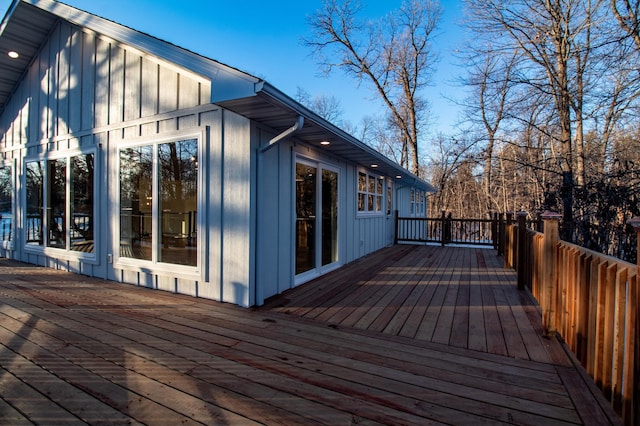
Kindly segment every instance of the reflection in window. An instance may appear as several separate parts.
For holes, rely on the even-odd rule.
[[[43,245],[43,221],[44,206],[43,193],[44,165],[42,161],[34,161],[26,163],[26,222],[25,226],[26,234],[26,243],[30,245]]]
[[[91,253],[94,251],[93,231],[94,213],[94,154],[79,154],[79,155],[41,161],[26,162],[26,214],[24,227],[27,245],[40,246]],[[66,210],[69,209],[70,218]]]
[[[13,198],[12,169],[9,165],[0,169],[0,241],[11,241],[12,237],[13,219]]]
[[[392,211],[392,197],[393,193],[392,184],[390,180],[388,180],[387,183],[387,215],[390,215]]]
[[[383,185],[382,178],[375,178],[377,177],[359,171],[358,178],[358,212],[382,212]]]
[[[70,179],[71,185],[70,192],[71,222],[70,226],[71,244],[71,250],[86,252],[94,252],[94,246],[94,154],[87,154],[77,156],[71,158],[71,174]]]
[[[424,191],[420,191],[413,188],[410,193],[410,213],[418,217],[422,217],[426,216],[426,195]]]
[[[338,261],[338,173],[326,169],[322,171],[322,265],[324,266]]]
[[[316,167],[300,163],[296,163],[296,262],[295,273],[296,275],[316,268],[316,232],[317,224],[316,217],[317,201],[316,197],[317,185],[317,171]]]
[[[197,266],[197,260],[196,240],[197,234],[196,224],[197,202],[197,140],[187,140],[158,145],[159,198],[159,221],[161,229],[162,244],[158,259],[160,262]]]
[[[57,159],[47,161],[48,170],[47,213],[48,239],[46,246],[60,248],[66,248],[66,224],[65,217],[67,201],[66,200],[66,159]]]
[[[148,260],[152,259],[151,243],[153,231],[152,222],[152,199],[153,153],[152,146],[142,146],[138,147],[125,149],[120,151],[120,203],[121,215],[120,238],[120,256]]]
[[[120,152],[120,208],[121,212],[120,233],[120,257],[124,257],[182,265],[197,266],[198,141],[194,139],[159,144],[154,151],[154,144],[123,149]],[[154,185],[154,169],[158,177]]]

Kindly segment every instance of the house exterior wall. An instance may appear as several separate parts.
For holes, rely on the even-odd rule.
[[[297,160],[313,162],[335,168],[339,173],[339,264],[343,265],[393,243],[394,222],[393,207],[388,215],[385,207],[380,214],[363,214],[358,212],[357,204],[358,196],[358,172],[364,170],[357,165],[323,153],[297,141],[295,137],[283,140],[258,155],[257,180],[257,201],[256,284],[256,300],[259,305],[268,297],[278,294],[299,284],[295,276],[295,225],[296,221],[295,204],[295,165]],[[260,140],[260,145],[265,146],[274,134],[257,126],[254,130],[254,137]],[[387,194],[384,190],[383,207],[387,206]]]
[[[252,287],[255,273],[250,253],[255,233],[255,193],[250,185],[255,181],[255,149],[252,145],[250,120],[209,103],[212,84],[208,80],[123,44],[61,21],[57,26],[29,68],[0,117],[0,148],[5,166],[11,166],[14,174],[14,204],[13,239],[0,245],[0,255],[31,263],[127,283],[215,299],[247,306],[254,304]],[[128,259],[120,256],[120,232],[119,153],[123,146],[195,137],[199,143],[198,218],[198,266],[190,268]],[[95,237],[93,254],[42,246],[34,247],[25,245],[25,165],[27,161],[56,158],[71,153],[92,153],[95,158]]]
[[[411,197],[413,188],[398,185],[394,179],[288,136],[266,150],[262,150],[277,132],[211,102],[214,96],[210,79],[89,30],[62,21],[57,24],[24,75],[0,116],[0,168],[12,169],[13,239],[0,241],[0,255],[31,263],[131,284],[250,306],[314,277],[393,243],[395,209],[403,215],[427,214],[416,210]],[[330,173],[332,185],[338,175],[338,258],[309,273],[296,275],[296,161],[313,164]],[[41,171],[40,214],[27,213],[27,195],[39,192],[27,189],[27,175],[33,165],[44,169],[59,160],[66,168],[76,157],[91,156],[94,180],[92,220],[94,232],[79,251],[72,244],[68,228],[66,242],[51,246],[49,229],[57,230],[55,220],[77,227],[69,206],[62,208],[63,214],[48,216],[52,203],[44,199],[56,190],[45,187],[56,173]],[[187,214],[196,213],[193,229],[190,215],[188,232],[164,232],[162,217],[167,213],[186,214],[161,208],[162,182],[159,152],[162,146],[197,141],[197,153],[191,157],[197,173],[197,197]],[[152,153],[146,184],[153,190],[146,196],[147,212],[127,210],[123,199],[126,164],[140,165],[127,156],[136,149]],[[177,243],[171,237],[197,242],[196,263],[191,249],[190,263],[168,262],[161,251]],[[216,97],[223,93],[245,100],[247,87],[255,89],[249,77],[240,77],[234,84],[231,71],[225,79],[216,78]],[[362,200],[361,175],[384,185],[377,207],[361,211],[358,203]],[[34,218],[42,224],[37,239],[27,231],[28,221]],[[67,167],[63,181],[63,193],[72,194],[72,179]],[[134,242],[152,253],[149,257],[132,255]],[[138,237],[132,237],[133,219],[141,221],[135,225]],[[292,107],[286,100],[272,108]],[[0,236],[8,218],[0,218]],[[135,198],[139,206],[143,203],[142,191]]]

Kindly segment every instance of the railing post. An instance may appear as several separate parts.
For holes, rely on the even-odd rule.
[[[503,257],[505,253],[506,227],[505,228],[504,213],[499,213],[498,226],[498,255],[503,255]]]
[[[524,290],[525,286],[525,275],[526,271],[525,266],[526,258],[525,260],[526,229],[526,222],[527,212],[520,211],[517,213],[518,229],[518,242],[517,265],[517,284],[519,290]]]
[[[630,291],[635,291],[635,302],[631,296],[630,298],[633,304],[634,301],[636,306],[635,313],[635,318],[631,321],[635,323],[635,340],[632,373],[633,380],[631,380],[634,388],[630,390],[627,394],[631,394],[632,399],[631,406],[623,411],[623,420],[628,424],[638,424],[640,420],[640,307],[637,306],[640,304],[640,217],[636,216],[629,220],[628,224],[632,226],[637,236],[636,268],[636,278],[635,289],[630,289]]]
[[[509,211],[506,215],[505,232],[505,237],[504,260],[504,266],[506,270],[514,266],[513,256],[515,255],[513,244],[513,228],[508,226],[511,225],[513,217],[513,213]]]
[[[491,235],[492,239],[493,249],[496,250],[498,249],[498,222],[497,224],[498,213],[496,212],[491,213],[490,211],[489,216],[490,214],[491,224]]]
[[[441,221],[441,246],[444,246],[446,242],[446,214],[445,210],[442,210]]]
[[[558,223],[562,216],[555,212],[547,211],[541,215],[544,225],[544,241],[542,257],[542,263],[543,267],[542,276],[542,298],[541,302],[543,314],[543,328],[545,336],[554,336],[557,330],[556,325],[557,284],[557,263],[556,248],[559,240]]]
[[[396,245],[398,244],[399,224],[399,212],[396,208],[396,210],[394,210],[395,230],[394,241],[394,245]]]

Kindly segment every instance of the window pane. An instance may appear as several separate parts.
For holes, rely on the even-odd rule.
[[[367,198],[367,203],[368,211],[373,211],[374,209],[373,195],[368,195]]]
[[[367,187],[366,182],[366,174],[359,172],[358,177],[358,190],[362,192],[366,192]]]
[[[120,204],[121,214],[120,237],[120,256],[148,260],[152,259],[151,245],[152,237],[152,201],[153,151],[151,146],[138,147],[125,149],[120,152]]]
[[[12,168],[9,166],[0,169],[0,241],[11,241],[12,237],[13,218],[12,201],[13,188],[12,179]]]
[[[387,190],[387,214],[391,214],[392,206],[392,184],[390,183],[388,183]]]
[[[368,192],[371,193],[375,193],[376,189],[375,188],[375,178],[372,176],[368,176]]]
[[[381,179],[377,179],[376,181],[377,185],[376,189],[376,193],[380,195],[383,193],[383,180]]]
[[[382,197],[380,196],[376,196],[375,198],[376,204],[376,208],[375,210],[379,212],[380,211],[382,210]]]
[[[71,158],[71,186],[70,190],[71,204],[71,250],[86,252],[94,252],[94,202],[93,198],[94,190],[94,154],[75,156]]]
[[[36,162],[28,162],[26,166],[26,222],[25,226],[26,238],[26,243],[30,245],[43,245],[43,215],[44,211],[43,188],[44,164],[41,160]]]
[[[57,159],[47,161],[48,169],[48,173],[47,182],[48,186],[47,197],[47,217],[48,235],[47,244],[49,247],[66,248],[66,208],[67,204],[66,197],[66,177],[67,163],[66,159]]]
[[[361,193],[359,193],[358,196],[358,211],[365,211],[365,194]]]
[[[198,180],[197,157],[198,149],[197,140],[186,140],[184,141],[162,144],[158,146],[159,172],[159,218],[162,238],[158,261],[168,263],[197,266],[197,184]]]

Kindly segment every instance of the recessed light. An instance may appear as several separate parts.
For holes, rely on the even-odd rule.
[[[320,145],[326,146],[331,144],[331,142],[329,141],[322,141],[321,140]]]
[[[379,166],[376,164],[371,164],[372,169],[373,168],[377,168]]]
[[[15,59],[19,58],[19,53],[15,51],[10,51],[7,53],[10,58]]]
[[[400,175],[396,175],[396,179],[400,179],[403,177]]]

